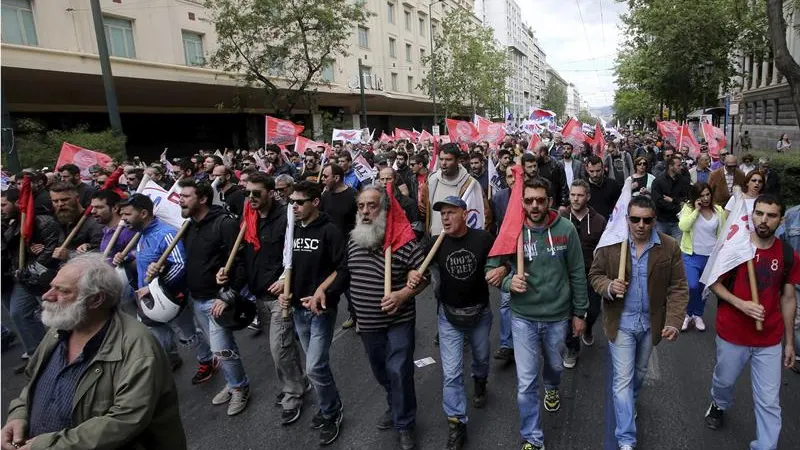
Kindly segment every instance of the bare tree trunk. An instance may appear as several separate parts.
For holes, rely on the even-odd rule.
[[[774,56],[776,67],[784,77],[785,76],[790,87],[792,101],[798,123],[800,125],[800,66],[793,58],[788,48],[786,40],[786,23],[784,17],[784,0],[766,0],[767,6],[767,12],[768,34]]]

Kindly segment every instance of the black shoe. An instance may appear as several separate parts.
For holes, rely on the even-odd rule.
[[[217,367],[215,367],[213,360],[206,362],[199,362],[197,368],[196,374],[193,376],[191,381],[193,385],[200,384],[206,382],[212,378],[217,371]]]
[[[712,401],[705,415],[705,423],[707,427],[713,430],[717,430],[723,426],[724,418],[724,410],[721,409]]]
[[[790,369],[797,374],[800,374],[800,360],[797,360],[793,366]]]
[[[376,426],[380,430],[386,430],[391,429],[394,425],[391,409],[387,409],[382,415],[379,419]]]
[[[311,429],[320,429],[323,425],[325,420],[321,411],[322,410],[317,410],[316,414],[313,417],[311,423]],[[341,415],[343,412],[343,403],[340,403],[340,406],[338,412]]]
[[[487,401],[487,391],[486,386],[487,382],[486,378],[474,378],[474,391],[472,399],[473,406],[476,408],[482,408],[486,405]]]
[[[399,433],[400,445],[402,450],[412,450],[416,448],[416,443],[415,430],[412,428],[408,428],[410,429],[400,430]]]
[[[504,347],[500,347],[494,354],[494,359],[501,360],[508,362],[512,361],[514,357],[514,353],[512,348]]]
[[[283,409],[281,416],[281,425],[288,425],[293,423],[298,420],[301,414],[301,407],[299,404],[297,407],[289,409]]]
[[[343,415],[341,410],[337,412],[335,417],[328,419],[323,419],[323,423],[320,429],[319,441],[321,446],[328,445],[335,441],[339,434],[340,430],[340,426],[343,419]]]
[[[461,422],[456,418],[448,418],[448,424],[449,428],[448,435],[448,439],[444,450],[461,450],[467,437],[466,430],[466,424]]]

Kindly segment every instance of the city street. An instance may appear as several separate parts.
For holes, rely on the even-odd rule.
[[[662,342],[654,352],[645,386],[638,404],[639,449],[745,449],[756,433],[748,368],[740,379],[736,392],[736,405],[727,413],[725,428],[712,432],[703,424],[703,415],[709,403],[709,391],[714,360],[713,316],[717,305],[710,299],[706,313],[710,329],[704,333],[693,331],[682,334],[676,343]],[[309,394],[300,421],[286,427],[279,425],[280,409],[274,406],[277,386],[266,332],[255,338],[245,329],[237,337],[251,384],[251,399],[248,408],[240,416],[228,417],[224,406],[211,406],[211,399],[224,382],[220,373],[208,384],[193,387],[189,382],[194,370],[193,355],[184,350],[184,366],[175,374],[180,395],[183,422],[191,449],[309,449],[317,447],[317,432],[308,428],[314,411],[313,394]],[[599,322],[595,328],[596,344],[582,352],[576,370],[565,370],[561,385],[562,409],[556,414],[544,413],[545,440],[548,450],[602,449],[605,434],[605,377],[607,361],[607,346]],[[344,420],[340,436],[330,449],[397,449],[395,432],[377,430],[374,423],[386,408],[384,392],[373,379],[361,342],[354,330],[337,329],[331,351],[333,372],[344,403]],[[420,449],[440,449],[445,444],[447,427],[441,406],[441,375],[440,356],[435,345],[434,301],[429,288],[418,300],[416,359],[433,357],[436,363],[417,369],[415,377],[418,403],[417,435]],[[518,419],[516,403],[516,380],[513,366],[502,368],[492,359],[488,405],[482,410],[469,409],[467,449],[519,449]],[[800,375],[785,370],[781,395],[783,422],[780,450],[796,448],[800,439]],[[8,402],[18,394],[24,382],[24,376],[11,374],[19,360],[20,346],[16,345],[2,355],[2,402],[4,423]],[[497,291],[493,290],[492,301],[495,318],[492,333],[494,346],[498,340]],[[346,311],[340,311],[338,322],[345,320]]]

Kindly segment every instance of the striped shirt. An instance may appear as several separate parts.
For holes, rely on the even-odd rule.
[[[415,320],[415,298],[409,298],[394,315],[389,315],[381,310],[381,301],[383,297],[384,277],[384,258],[382,250],[371,250],[360,247],[350,240],[348,244],[348,266],[350,273],[350,289],[352,306],[355,311],[359,331],[374,331],[384,329],[392,325]],[[416,242],[411,241],[392,254],[392,291],[398,291],[406,285],[408,271],[419,267],[425,258],[421,247]]]

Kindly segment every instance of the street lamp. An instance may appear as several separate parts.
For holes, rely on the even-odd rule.
[[[711,61],[706,61],[700,65],[702,71],[703,79],[703,115],[706,111],[707,102],[706,104],[707,99],[706,98],[708,86],[708,81],[714,70],[714,63]]]
[[[428,13],[430,43],[431,47],[431,93],[433,104],[433,124],[434,126],[438,124],[437,104],[436,97],[436,75],[434,38],[432,24],[432,6],[441,3],[446,0],[436,0],[428,4],[429,15]]]

